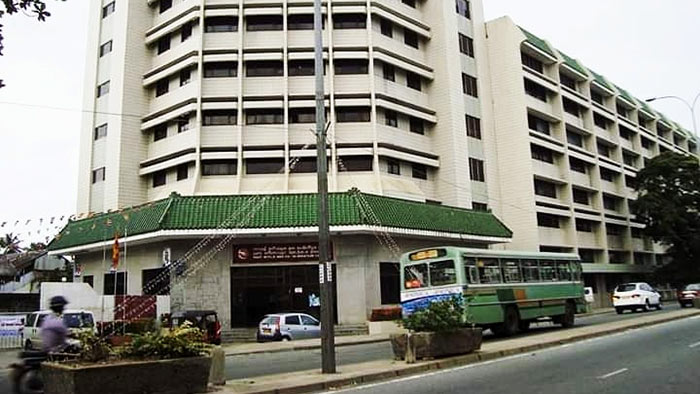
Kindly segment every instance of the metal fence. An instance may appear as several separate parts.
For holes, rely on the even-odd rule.
[[[22,313],[20,314],[4,314],[0,315],[0,349],[17,349],[22,347],[24,342],[24,322],[26,315]]]

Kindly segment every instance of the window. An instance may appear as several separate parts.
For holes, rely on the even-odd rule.
[[[544,72],[544,67],[543,63],[539,60],[525,53],[521,52],[521,60],[522,64],[531,69],[541,74]]]
[[[577,117],[581,116],[580,115],[581,109],[577,103],[564,97],[563,100],[564,111],[568,113]]]
[[[158,40],[157,47],[157,54],[161,54],[169,50],[171,46],[171,39],[170,34],[166,34]]]
[[[462,82],[463,92],[468,95],[478,98],[478,90],[477,79],[469,75],[462,73]]]
[[[385,125],[393,127],[398,127],[398,113],[392,110],[384,110],[385,121]]]
[[[557,273],[555,267],[555,263],[552,261],[540,261],[540,275],[542,281],[557,281]]]
[[[231,32],[236,32],[238,29],[238,18],[233,16],[218,16],[214,17],[207,17],[205,20],[205,32],[208,33]]]
[[[478,270],[480,283],[485,284],[497,283],[501,283],[501,272],[498,259],[480,259],[477,263]]]
[[[380,263],[380,281],[381,305],[400,304],[400,267],[398,263]]]
[[[315,64],[314,60],[293,60],[288,63],[288,72],[289,76],[311,76],[315,75]]]
[[[117,273],[110,273],[104,274],[103,290],[103,294],[106,295],[122,295],[126,294],[126,277],[127,273],[123,272]]]
[[[571,89],[575,91],[577,90],[577,85],[576,80],[565,74],[561,73],[560,74],[560,81],[562,85]]]
[[[588,192],[578,189],[573,189],[573,201],[578,204],[589,205],[589,196]]]
[[[629,113],[629,110],[618,102],[617,104],[616,102],[616,110],[619,115],[623,117],[627,118]]]
[[[424,287],[428,287],[428,269],[427,264],[414,264],[416,265],[404,266],[404,277],[405,281],[404,286],[407,289],[412,289]]]
[[[160,0],[159,3],[159,11],[161,14],[163,13],[172,7],[172,0]]]
[[[416,163],[412,164],[412,177],[418,179],[427,180],[428,176],[427,166],[420,164],[414,164]]]
[[[309,316],[305,315],[300,315],[303,325],[308,326],[320,326],[320,322],[313,318]]]
[[[484,161],[473,158],[469,158],[470,179],[473,181],[485,182]]]
[[[627,153],[623,153],[623,160],[624,164],[629,166],[636,167],[636,164],[637,158],[633,155]]]
[[[544,134],[549,135],[550,133],[550,123],[532,114],[528,114],[528,123],[529,129],[537,131]]]
[[[95,128],[94,135],[94,140],[98,140],[107,136],[108,125],[105,123]]]
[[[316,123],[315,108],[289,108],[289,123]]]
[[[615,174],[614,172],[608,169],[604,168],[600,168],[600,176],[602,180],[610,182],[614,182]]]
[[[560,228],[560,224],[559,217],[554,215],[547,214],[541,213],[537,213],[537,217],[538,227],[555,228]]]
[[[237,77],[237,69],[238,67],[236,62],[211,62],[204,64],[204,78],[220,78]]]
[[[100,46],[99,55],[101,57],[111,52],[112,52],[112,47],[113,41],[111,40],[105,43]]]
[[[246,61],[246,77],[260,77],[279,76],[283,76],[283,66],[282,62],[278,61]]]
[[[595,256],[596,252],[594,250],[586,249],[579,249],[578,253],[582,262],[587,263],[594,263],[595,261]]]
[[[167,77],[165,78],[160,80],[156,82],[155,96],[158,97],[168,93],[169,89],[169,85],[170,81]]]
[[[210,110],[208,111],[203,111],[203,126],[231,125],[237,125],[237,110]]]
[[[457,280],[455,264],[452,260],[433,262],[429,264],[430,274],[430,282],[431,286],[443,286],[448,285],[455,284]]]
[[[387,172],[390,174],[396,175],[400,175],[401,173],[401,166],[399,161],[395,160],[388,160],[387,163]]]
[[[301,158],[295,162],[294,166],[290,166],[290,173],[317,173],[317,158],[313,157],[308,158]]]
[[[617,211],[618,204],[617,203],[617,199],[613,197],[605,195],[604,197],[603,195],[603,203],[604,209],[613,211]]]
[[[92,171],[92,182],[93,184],[104,181],[105,179],[105,167],[101,167]]]
[[[170,272],[168,268],[156,268],[154,269],[150,269],[142,270],[142,295],[170,295]]]
[[[425,131],[424,121],[421,119],[413,117],[409,117],[409,131],[418,134],[423,135]]]
[[[624,229],[622,226],[611,224],[606,224],[606,234],[609,235],[617,236],[622,235],[622,233]]]
[[[502,268],[502,272],[505,283],[514,283],[522,281],[521,280],[519,260],[512,261],[514,260],[509,261],[501,260]]]
[[[535,194],[538,195],[553,198],[557,198],[557,189],[555,184],[537,179],[533,181],[534,183]]]
[[[536,145],[531,145],[531,154],[532,158],[536,160],[553,164],[554,160],[553,152],[546,148]]]
[[[481,126],[480,119],[469,115],[465,115],[466,125],[466,132],[467,136],[477,139],[481,139]]]
[[[252,16],[246,16],[246,31],[278,31],[283,29],[283,21],[281,15],[256,15]]]
[[[152,179],[152,185],[154,188],[165,185],[166,183],[166,176],[167,174],[165,170],[161,170],[154,173],[153,172]]]
[[[393,37],[393,23],[387,19],[381,18],[380,21],[380,28],[381,34],[382,34],[388,37]]]
[[[334,15],[333,24],[335,29],[362,29],[366,28],[367,18],[366,14],[340,14]]]
[[[98,98],[103,96],[109,93],[110,87],[110,82],[108,81],[97,86],[97,90],[96,94]]]
[[[372,165],[373,161],[373,156],[350,156],[348,157],[339,158],[339,162],[343,162],[339,164],[339,171],[343,172],[348,171],[352,172],[361,171],[372,171],[373,167]]]
[[[184,115],[176,119],[177,129],[178,133],[182,133],[188,131],[190,128],[190,120],[188,115]]]
[[[610,147],[600,142],[598,142],[597,145],[597,150],[600,155],[606,157],[610,158]]]
[[[594,124],[598,127],[603,129],[607,129],[609,123],[608,119],[596,113],[594,115]]]
[[[464,17],[468,19],[470,18],[470,4],[468,0],[456,0],[456,10],[457,14]]]
[[[592,101],[601,105],[604,105],[604,99],[603,95],[593,90],[591,90],[591,97]]]
[[[154,127],[153,135],[154,137],[154,142],[157,141],[167,138],[167,124],[164,123]]]
[[[567,139],[568,143],[575,146],[582,147],[584,146],[583,140],[583,136],[582,135],[572,131],[568,130],[567,131]]]
[[[179,76],[180,86],[183,86],[187,84],[191,81],[191,69],[187,68],[180,71]]]
[[[526,282],[537,282],[541,279],[539,277],[539,273],[538,262],[535,260],[521,260],[521,263],[523,279]]]
[[[337,122],[341,123],[354,122],[370,122],[370,111],[368,107],[338,107],[336,110],[336,118]]]
[[[472,210],[476,211],[480,211],[487,212],[488,210],[488,206],[486,203],[472,202]]]
[[[186,163],[177,166],[177,180],[179,181],[187,179],[189,175],[189,165]]]
[[[288,16],[288,20],[287,22],[288,26],[288,30],[314,30],[314,14],[294,14]]]
[[[459,42],[460,52],[470,57],[474,57],[474,54],[473,39],[467,36],[460,33],[459,34]]]
[[[526,94],[539,100],[547,103],[547,89],[542,86],[528,79],[524,79],[524,85]]]
[[[268,158],[262,158],[260,159],[248,159],[245,161],[246,167],[246,174],[275,174],[282,173],[284,169],[285,163],[284,159]]]
[[[280,124],[284,123],[283,114],[282,109],[247,109],[246,112],[246,125],[265,124]]]
[[[572,157],[569,158],[570,169],[573,171],[585,174],[586,172],[587,174],[587,166],[586,162],[583,161]]]
[[[406,74],[407,84],[408,87],[416,90],[421,91],[422,89],[422,84],[421,77],[417,74],[411,72],[407,72]]]
[[[409,46],[418,49],[419,47],[419,41],[418,34],[415,32],[406,28],[404,28],[404,43]]]
[[[641,140],[641,144],[644,149],[651,149],[652,145],[652,141],[648,139],[642,137]]]
[[[584,232],[591,233],[593,232],[593,222],[588,220],[578,219],[576,219],[576,230],[580,232]]]
[[[190,38],[192,35],[192,24],[193,23],[189,22],[185,24],[184,24],[182,28],[181,29],[181,42],[183,42]]]
[[[237,175],[237,160],[203,160],[202,163],[202,176]]]
[[[410,7],[415,8],[416,8],[416,4],[415,0],[402,0],[402,3]]]
[[[298,315],[291,315],[285,317],[285,324],[288,325],[301,325],[300,320]]]
[[[102,18],[105,18],[111,14],[115,12],[115,3],[114,1],[107,4],[107,5],[102,8]]]
[[[626,140],[630,141],[633,137],[634,133],[632,132],[633,131],[622,126],[620,126],[619,131],[620,137]]]
[[[365,59],[340,59],[335,62],[334,66],[335,70],[335,74],[339,75],[362,74],[368,74],[368,61]]]
[[[390,81],[395,82],[395,67],[392,65],[387,63],[383,63],[383,78],[386,80]]]
[[[637,185],[636,184],[637,182],[635,177],[629,175],[625,175],[625,185],[630,188],[636,188]]]

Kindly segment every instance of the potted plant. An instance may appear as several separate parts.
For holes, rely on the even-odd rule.
[[[80,356],[75,360],[59,362],[49,362],[42,364],[42,373],[46,394],[85,394],[99,392],[103,394],[156,394],[161,393],[176,394],[201,393],[206,392],[211,363],[211,358],[208,353],[208,346],[204,343],[201,331],[186,324],[169,332],[148,332],[141,335],[134,335],[130,343],[122,348],[115,350],[110,347],[105,340],[88,334],[80,339],[83,344]]]
[[[401,360],[406,359],[409,363],[416,359],[432,358],[471,353],[476,350],[480,349],[482,341],[482,330],[473,326],[470,322],[465,310],[463,301],[458,295],[447,299],[433,301],[425,308],[417,311],[403,318],[401,322],[402,326],[410,332],[406,334],[397,334],[391,335],[392,348],[396,359]]]

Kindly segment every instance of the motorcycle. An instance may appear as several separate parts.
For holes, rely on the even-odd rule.
[[[64,348],[62,353],[48,353],[43,351],[31,350],[25,350],[19,353],[20,362],[10,365],[10,379],[13,389],[13,394],[43,394],[44,390],[43,380],[41,374],[41,363],[48,361],[58,361],[76,358],[81,349],[75,344],[70,343]]]

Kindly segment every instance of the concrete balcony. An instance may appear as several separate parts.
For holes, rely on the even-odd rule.
[[[425,25],[429,25],[424,20],[423,13],[419,10],[415,8],[406,5],[400,0],[375,0],[374,2],[394,10],[400,11],[401,14],[412,19],[419,21]]]
[[[213,50],[220,49],[233,50],[239,48],[240,42],[239,32],[219,32],[215,33],[204,33],[204,50]]]
[[[364,48],[368,46],[368,39],[366,30],[362,29],[342,29],[338,30],[334,30],[333,35],[333,43],[334,47]]]
[[[289,48],[314,48],[314,34],[313,30],[290,30],[287,35],[288,45]],[[327,30],[324,30],[324,35],[323,39],[324,47],[328,46],[328,35]]]
[[[583,119],[574,115],[564,112],[564,118],[565,122],[574,126],[580,129],[585,129]]]
[[[568,239],[566,231],[562,229],[550,228],[538,227],[539,239],[539,244],[543,245],[554,246],[562,246],[567,247],[572,246]]]
[[[625,148],[630,151],[636,152],[636,150],[632,142],[632,141],[622,138],[620,138],[619,141],[621,147]]]
[[[560,182],[564,182],[564,178],[563,171],[560,167],[554,164],[551,164],[537,160],[532,160],[533,173],[538,176],[553,180]]]
[[[408,87],[404,85],[389,81],[381,77],[375,76],[375,88],[377,93],[384,94],[390,97],[395,97],[412,104],[427,108],[429,107],[429,99],[427,94],[417,90]]]
[[[202,97],[238,97],[240,92],[239,87],[239,79],[234,77],[235,78],[204,78],[202,81],[203,85],[202,92]]]
[[[169,21],[175,18],[183,13],[188,10],[196,6],[200,5],[200,0],[182,0],[178,2],[173,2],[173,6],[161,14],[156,11],[154,12],[155,16],[154,15],[152,27],[155,27],[161,24]]]
[[[182,43],[173,43],[171,48],[167,51],[159,55],[155,55],[155,51],[154,49],[152,60],[151,69],[155,69],[173,62],[190,53],[199,49],[198,44],[198,40],[194,39],[190,39]]]
[[[526,105],[536,111],[546,115],[553,119],[560,119],[560,117],[555,110],[551,102],[544,102],[531,96],[526,95]]]
[[[373,35],[373,44],[378,47],[382,48],[385,50],[420,63],[424,65],[429,65],[429,63],[426,54],[423,50],[412,48],[396,38],[390,38],[380,34]],[[334,45],[340,45],[336,41]]]
[[[289,145],[310,145],[316,143],[316,138],[314,132],[315,124],[310,123],[306,124],[289,124]]]
[[[612,143],[617,143],[617,139],[613,134],[613,133],[606,129],[603,129],[597,126],[593,126],[594,133],[595,135],[604,139]]]
[[[243,145],[248,146],[255,145],[262,146],[279,145],[284,143],[285,136],[284,124],[271,124],[269,125],[249,125],[243,126]]]
[[[605,192],[616,195],[623,195],[622,187],[616,183],[603,180],[601,182],[601,189]]]
[[[582,248],[595,249],[599,249],[603,247],[602,243],[598,239],[598,235],[594,232],[583,232],[577,231],[576,235],[578,247]]]
[[[608,248],[613,249],[625,249],[624,240],[625,239],[621,236],[613,235],[607,235]]]
[[[359,122],[357,123],[336,123],[335,126],[336,142],[340,144],[349,143],[372,143],[374,140],[374,135],[372,125],[370,122]]]
[[[583,186],[589,188],[593,188],[592,183],[590,175],[587,173],[582,173],[574,171],[570,171],[569,174],[570,179],[573,184]]]
[[[164,139],[158,141],[152,142],[148,144],[147,160],[150,160],[187,149],[196,147],[196,129],[191,129],[184,132],[171,135]],[[175,132],[173,129],[171,132]]]
[[[425,135],[413,133],[408,130],[388,126],[381,124],[383,125],[377,125],[377,139],[379,143],[383,143],[401,146],[415,151],[429,153],[433,153],[433,147],[431,138]]]
[[[244,80],[243,92],[244,96],[283,96],[284,92],[284,77],[249,77]]]
[[[201,145],[204,147],[237,147],[239,144],[239,140],[240,130],[238,126],[227,125],[229,126],[202,126],[201,135]]]
[[[298,95],[313,96],[315,93],[315,76],[290,76],[288,79],[288,87],[290,96],[300,96]],[[329,78],[326,76],[324,79],[324,87],[327,95],[330,91],[330,87]]]
[[[281,31],[246,31],[244,35],[244,48],[247,50],[272,49],[281,49],[284,41],[284,33]]]
[[[334,89],[336,94],[367,94],[370,92],[369,79],[369,75],[365,74],[360,74],[356,75],[337,75],[334,79]]]
[[[175,83],[171,83],[170,86],[171,90],[167,93],[158,97],[153,98],[150,102],[149,109],[149,113],[155,113],[187,100],[196,98],[198,94],[198,84],[195,82],[191,82],[184,86],[180,87]]]

